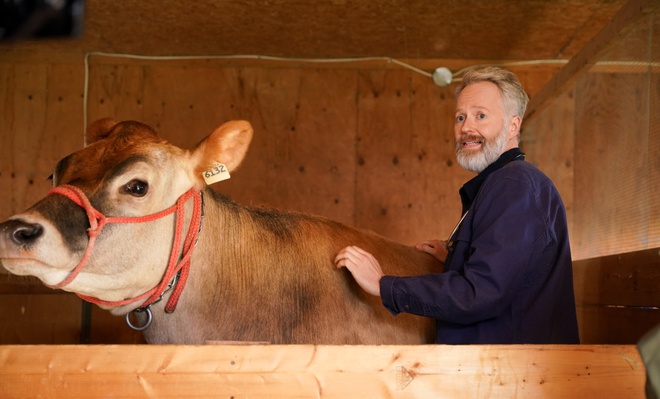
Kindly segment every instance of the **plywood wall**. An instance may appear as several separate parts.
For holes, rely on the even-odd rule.
[[[573,258],[579,260],[650,249],[660,247],[660,127],[658,62],[660,58],[660,37],[655,32],[660,32],[660,19],[650,16],[638,24],[596,60],[593,68],[542,112],[536,114],[526,127],[527,137],[533,137],[533,142],[528,143],[535,153],[533,159],[549,161],[543,169],[548,171],[562,193],[569,212]],[[537,141],[537,137],[552,138],[547,142]]]
[[[656,249],[646,250],[582,260],[574,262],[574,284],[576,295],[578,322],[580,329],[581,342],[586,343],[616,344],[621,343],[637,343],[643,335],[660,323],[660,295],[658,289],[658,280],[660,276],[660,252]]]
[[[51,185],[47,180],[56,162],[64,155],[82,147],[82,97],[83,89],[82,68],[76,66],[27,63],[0,63],[0,150],[0,218],[4,219],[14,213],[23,209],[45,194]]]
[[[244,163],[231,179],[212,187],[244,204],[270,206],[319,214],[411,244],[426,238],[445,238],[456,223],[460,206],[456,190],[473,175],[457,166],[453,152],[453,88],[436,88],[426,77],[404,69],[371,66],[362,68],[240,64],[209,60],[187,61],[140,61],[97,56],[90,59],[86,116],[83,111],[85,67],[81,64],[0,63],[2,117],[0,124],[0,220],[20,211],[43,196],[49,188],[48,176],[58,159],[84,146],[84,121],[107,116],[145,121],[176,145],[189,148],[227,119],[247,119],[254,125],[255,137]],[[643,82],[634,84],[632,76],[600,75],[588,77],[524,126],[522,137],[527,159],[548,174],[560,190],[567,209],[574,253],[581,253],[586,232],[602,222],[600,205],[608,203],[599,177],[607,165],[623,180],[633,172],[615,169],[618,152],[633,151],[644,144],[618,136],[610,140],[589,128],[600,124],[605,132],[624,134],[607,120],[591,123],[591,112],[601,117],[619,114],[599,103],[606,87],[645,87]],[[127,329],[122,320],[95,308],[85,317],[80,299],[72,295],[40,291],[27,296],[19,286],[0,293],[0,320],[17,320],[0,331],[3,343],[81,343],[81,331],[91,314],[88,343],[141,342],[141,337]],[[612,321],[642,317],[650,323],[657,319],[654,301],[639,301],[632,305],[640,311],[631,311],[624,302],[594,303],[593,291],[599,286],[600,270],[577,264],[576,273],[581,328],[588,343],[629,343],[640,334],[639,329],[611,329]],[[532,96],[552,75],[557,67],[512,67]],[[656,177],[657,148],[650,139],[647,176]],[[622,113],[633,124],[641,118],[630,110]],[[587,149],[597,149],[594,160],[585,159]],[[649,199],[650,213],[657,212],[657,201]],[[628,262],[621,275],[635,270],[635,265]],[[645,183],[648,190],[658,185]],[[34,331],[49,331],[35,336]]]
[[[217,184],[213,188],[245,204],[265,205],[323,215],[353,225],[374,230],[393,239],[411,244],[424,239],[446,234],[457,219],[459,210],[456,192],[467,176],[453,161],[451,118],[447,113],[453,102],[449,90],[434,87],[428,78],[403,70],[386,69],[374,70],[299,68],[224,67],[212,62],[191,65],[163,62],[121,65],[97,58],[90,69],[89,120],[110,115],[122,119],[138,119],[154,126],[166,137],[177,145],[190,147],[227,119],[246,119],[253,124],[255,135],[249,152],[243,164],[230,181]]]
[[[453,151],[453,87],[438,88],[426,77],[406,69],[389,66],[346,67],[240,64],[209,60],[189,61],[139,61],[98,56],[90,58],[86,121],[108,116],[120,119],[135,119],[150,124],[176,145],[190,148],[225,120],[246,119],[254,125],[255,137],[244,163],[229,181],[218,183],[213,188],[244,204],[276,207],[318,214],[410,244],[429,238],[446,238],[459,218],[460,204],[457,189],[473,175],[461,169],[455,162]],[[26,208],[43,196],[51,186],[48,178],[57,160],[84,146],[84,121],[85,69],[81,58],[80,63],[66,64],[0,62],[0,108],[2,112],[0,127],[0,220]],[[29,298],[29,307],[18,299],[19,287],[0,296],[0,319],[7,320],[20,313],[25,320],[3,333],[3,340],[19,336],[35,343],[20,332],[46,322],[33,312],[24,312],[36,306],[40,312],[68,312],[82,326],[82,303],[74,295],[40,295]],[[122,319],[92,313],[92,342],[108,342],[126,330]],[[538,90],[558,66],[518,68],[524,86]],[[72,343],[80,338],[67,327],[46,337],[44,343]],[[130,333],[115,338],[127,343],[140,340]]]
[[[137,119],[152,125],[165,137],[179,146],[192,146],[224,121],[238,118],[250,121],[255,129],[255,138],[243,164],[230,181],[217,184],[213,187],[245,204],[260,204],[324,215],[348,224],[370,229],[399,241],[412,244],[423,239],[446,236],[457,220],[460,207],[456,190],[473,175],[464,171],[455,163],[453,152],[453,88],[438,88],[426,77],[407,70],[388,68],[323,68],[232,66],[213,61],[183,62],[117,60],[99,56],[90,60],[87,121],[110,115],[119,119]],[[0,185],[7,189],[0,200],[0,219],[26,208],[48,190],[47,178],[57,160],[83,146],[83,92],[84,70],[82,65],[0,63],[4,92],[0,168]],[[552,66],[527,76],[526,86],[539,87],[558,67]]]

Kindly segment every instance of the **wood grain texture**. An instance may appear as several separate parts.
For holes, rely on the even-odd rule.
[[[232,1],[199,0],[194,3],[150,1],[139,2],[90,0],[85,2],[83,35],[77,38],[44,42],[0,43],[0,59],[19,58],[32,61],[41,59],[39,53],[46,54],[49,59],[64,60],[78,59],[87,51],[99,51],[153,55],[208,55],[255,54],[304,58],[321,57],[368,57],[379,56],[414,59],[570,59],[605,26],[627,0],[571,0],[556,2],[539,0],[515,1],[447,0],[440,6],[432,0],[366,0],[321,2],[244,0]]]
[[[292,62],[213,60],[177,61],[133,60],[95,56],[91,58],[89,119],[105,116],[146,121],[177,145],[191,146],[224,120],[240,118],[252,121],[257,134],[245,161],[229,181],[213,186],[244,204],[273,206],[323,215],[412,244],[425,238],[445,238],[459,217],[458,188],[473,175],[456,166],[453,150],[453,86],[439,89],[423,76],[390,64],[372,63],[314,65]],[[603,255],[596,245],[618,252],[625,242],[637,248],[660,248],[660,195],[660,142],[657,138],[659,81],[652,67],[596,69],[573,88],[555,99],[542,116],[537,114],[523,132],[523,148],[529,159],[556,182],[567,206],[575,260]],[[50,186],[46,178],[59,158],[82,147],[83,50],[89,49],[83,42],[26,43],[13,46],[0,45],[0,188],[0,220],[24,209],[45,194]],[[619,309],[644,297],[653,298],[655,266],[650,265],[632,287],[625,278],[603,281],[610,272],[600,269],[576,270],[582,327],[586,325],[590,342],[632,342],[640,330],[657,319],[654,312]],[[660,41],[648,35],[658,31],[658,18],[652,18],[610,55],[616,60],[658,60]],[[512,66],[533,99],[560,66]],[[590,12],[592,17],[570,15],[566,18],[603,18],[601,2],[585,2],[579,12]],[[123,321],[115,318],[116,325],[102,324],[103,340],[124,329]],[[447,60],[453,71],[473,63],[472,59]],[[148,42],[132,38],[127,48],[145,49]],[[413,59],[430,72],[438,60]],[[628,329],[622,320],[633,323],[641,317],[644,322]],[[43,62],[51,55],[64,63]],[[607,7],[617,7],[624,3],[607,3]],[[607,234],[609,242],[597,238]],[[579,37],[566,48],[581,42]],[[164,46],[145,50],[162,51]]]
[[[81,300],[73,294],[54,295],[48,294],[33,294],[31,295],[0,295],[0,340],[4,344],[76,344],[80,342],[81,324]]]
[[[616,45],[620,37],[624,37],[644,20],[647,15],[656,11],[658,3],[651,0],[630,0],[625,3],[604,27],[574,55],[568,64],[561,69],[530,103],[526,115],[531,116],[545,106],[557,96],[574,84],[576,80],[588,72],[602,58],[604,53]]]
[[[639,341],[643,335],[660,322],[660,292],[657,285],[660,280],[660,252],[658,248],[582,260],[574,262],[574,283],[578,313],[581,342],[589,344],[607,344],[634,343]]]
[[[564,346],[510,345],[488,346],[344,346],[278,345],[136,346],[102,346],[0,346],[0,392],[4,398],[34,397],[69,398],[142,397],[165,398],[240,398],[302,397],[347,398],[383,397],[400,398],[426,397],[461,398],[469,397],[490,398],[564,398],[568,396],[590,398],[644,398],[645,368],[634,346]]]
[[[649,163],[648,108],[641,104],[648,104],[648,76],[636,74],[590,74],[580,81],[576,90],[576,101],[575,200],[574,223],[580,228],[573,231],[574,259],[582,259],[649,248],[648,243],[649,226],[659,223],[658,219],[650,216],[650,202],[658,188],[650,186]],[[621,132],[636,132],[630,136]]]
[[[54,64],[12,64],[2,63],[0,70],[4,84],[0,85],[2,92],[3,116],[0,120],[0,186],[2,190],[0,197],[0,219],[4,219],[23,210],[30,204],[35,202],[49,190],[51,183],[47,179],[50,175],[56,163],[63,155],[74,151],[82,146],[82,103],[83,81],[74,77],[80,76],[80,71],[69,66]]]
[[[660,248],[645,250],[596,258],[587,259],[574,262],[574,283],[577,294],[576,298],[579,303],[586,305],[606,305],[624,307],[638,307],[657,308],[660,314],[660,292],[658,288],[660,284]]]

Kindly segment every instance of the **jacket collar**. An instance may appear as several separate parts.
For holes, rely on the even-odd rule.
[[[469,208],[476,197],[481,186],[488,176],[494,172],[500,169],[510,162],[519,159],[524,160],[525,154],[517,147],[506,151],[494,162],[488,166],[483,171],[463,185],[459,192],[462,204],[462,212],[465,213]]]

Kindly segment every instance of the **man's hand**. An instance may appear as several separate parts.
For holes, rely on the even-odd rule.
[[[430,254],[444,264],[446,258],[448,254],[447,247],[447,242],[439,240],[428,240],[418,243],[416,246],[417,249]]]
[[[384,275],[378,262],[373,255],[356,246],[350,246],[341,250],[336,256],[335,261],[337,268],[345,267],[349,270],[360,287],[368,293],[375,296],[380,296],[380,278]]]

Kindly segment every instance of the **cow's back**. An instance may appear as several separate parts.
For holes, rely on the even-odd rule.
[[[360,288],[346,268],[337,269],[334,263],[334,258],[341,249],[349,245],[356,245],[370,253],[377,259],[386,275],[409,276],[442,272],[442,266],[434,257],[413,247],[398,243],[369,231],[357,229],[325,219],[320,219],[328,234],[329,239],[321,241],[326,243],[327,266],[320,266],[325,270],[329,269],[329,274],[335,284],[327,292],[329,298],[334,297],[332,291],[350,300],[344,301],[345,309],[353,323],[353,334],[358,337],[357,343],[372,344],[391,344],[432,343],[434,335],[434,321],[428,318],[402,313],[395,317],[383,307],[381,298],[370,295]],[[336,320],[342,320],[342,314],[335,314]]]
[[[144,333],[149,342],[160,342],[249,341],[280,343],[327,344],[412,344],[433,342],[433,320],[406,314],[393,316],[383,307],[380,298],[371,296],[361,290],[348,271],[336,268],[334,258],[340,249],[348,245],[357,245],[374,254],[381,264],[384,272],[393,275],[416,275],[441,271],[441,265],[433,257],[414,248],[397,243],[370,232],[358,230],[328,219],[304,214],[243,207],[207,189],[207,209],[202,234],[194,256],[190,278],[176,313],[165,317],[184,318],[168,326],[156,322],[155,330]]]

